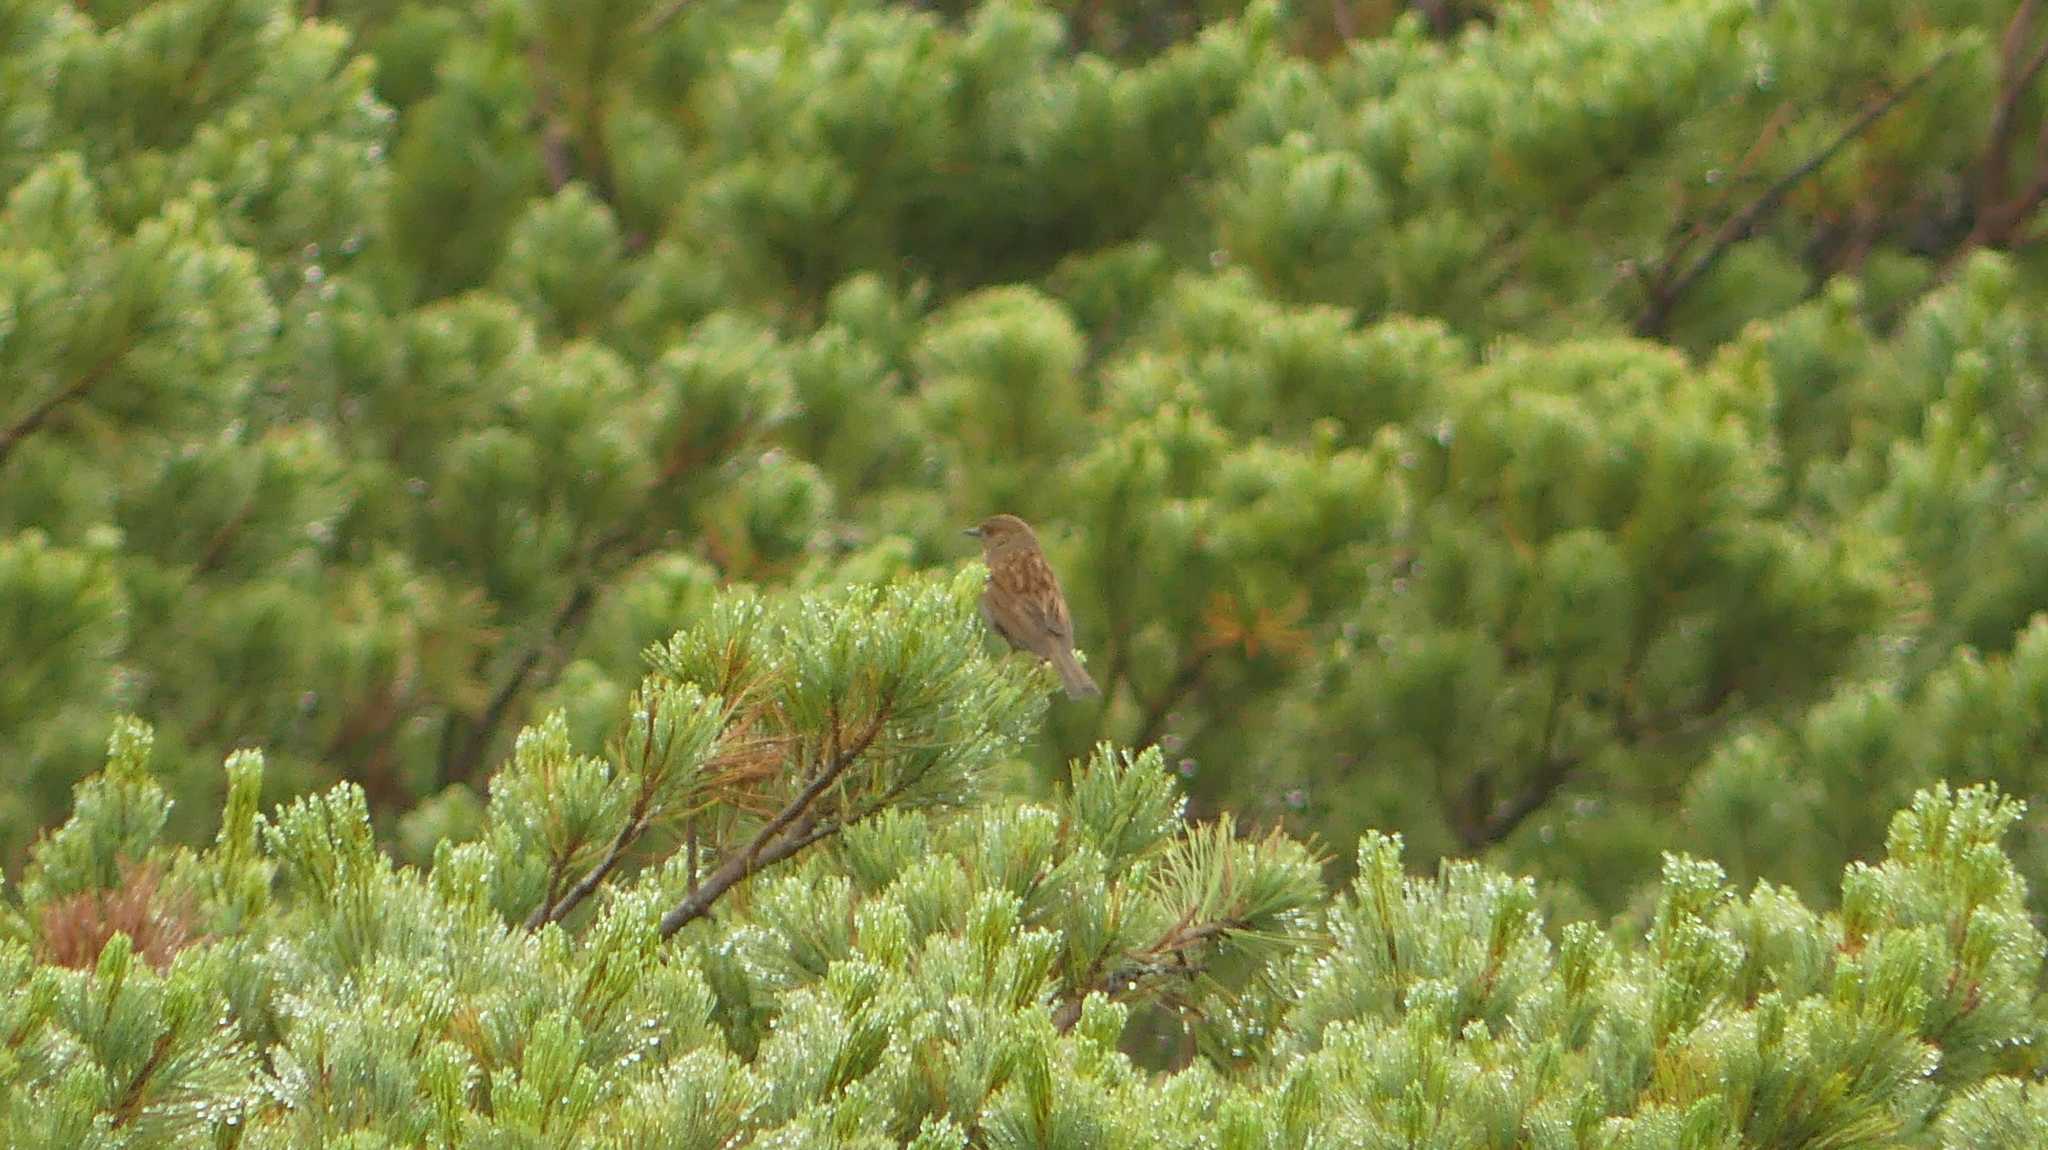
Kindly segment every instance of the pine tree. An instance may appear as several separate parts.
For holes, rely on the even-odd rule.
[[[1547,925],[1537,884],[1469,861],[1409,874],[1397,836],[1367,835],[1346,890],[1328,899],[1316,854],[1291,838],[1185,821],[1180,787],[1161,754],[1098,749],[1043,803],[1004,797],[989,785],[1053,690],[1049,674],[991,653],[975,630],[973,577],[801,596],[720,595],[699,624],[649,651],[651,670],[604,758],[576,755],[558,718],[522,731],[473,834],[441,840],[429,866],[399,865],[378,845],[362,789],[349,783],[263,810],[263,757],[232,757],[218,835],[199,851],[167,839],[168,796],[151,771],[152,731],[129,721],[11,894],[0,953],[0,1121],[11,1145],[166,1146],[1244,1146],[2021,1146],[2040,1131],[2037,984],[2048,945],[2025,908],[2027,886],[2000,848],[2023,808],[1990,787],[1923,789],[1892,820],[1882,861],[1844,870],[1838,911],[1821,913],[1769,882],[1740,895],[1713,862],[1669,854],[1655,903],[1636,923]]]
[[[266,802],[355,783],[377,834],[415,864],[494,817],[488,780],[531,725],[554,757],[594,758],[630,718],[683,701],[643,690],[643,651],[709,611],[719,588],[819,592],[968,567],[958,529],[998,509],[1031,519],[1064,576],[1101,705],[1053,708],[1004,784],[1039,799],[1101,743],[1161,754],[1197,813],[1321,836],[1341,882],[1365,830],[1398,831],[1418,864],[1471,855],[1544,876],[1545,908],[1564,915],[1642,906],[1662,852],[1679,844],[1829,904],[1839,867],[1876,849],[1888,812],[1943,778],[2040,800],[2026,640],[2043,596],[2039,226],[2040,4],[1868,2],[1848,29],[1824,0],[1274,5],[523,2],[283,5],[274,0],[0,3],[0,780],[0,861],[17,874],[122,714],[150,717],[168,842],[203,843],[230,753],[262,745]],[[539,855],[572,890],[622,828],[594,794],[567,856]]]

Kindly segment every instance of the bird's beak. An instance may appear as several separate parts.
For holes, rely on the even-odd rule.
[[[978,527],[971,527],[963,530],[961,534],[971,537],[979,538],[983,531]]]

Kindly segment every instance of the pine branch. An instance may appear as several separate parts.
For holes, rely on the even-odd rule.
[[[562,920],[601,886],[624,858],[632,846],[647,829],[648,820],[642,815],[631,820],[621,829],[604,857],[577,882],[551,903],[545,898],[524,923],[525,930],[534,931],[548,923]]]
[[[661,32],[688,8],[690,0],[670,0],[660,8],[651,13],[640,26],[640,36],[651,37]]]
[[[539,146],[550,194],[560,192],[573,178],[573,167],[569,155],[569,134],[562,126],[556,109],[552,85],[540,45],[537,39],[527,50],[527,60],[534,84],[534,104],[533,113],[539,132]]]
[[[511,711],[514,704],[539,666],[545,653],[562,645],[586,617],[596,598],[596,591],[591,582],[579,583],[557,611],[544,640],[527,648],[515,662],[512,671],[493,693],[478,721],[452,756],[443,762],[442,785],[472,778]]]
[[[1582,756],[1574,754],[1545,759],[1525,785],[1508,799],[1487,813],[1470,835],[1461,835],[1468,850],[1474,851],[1502,840],[1543,807],[1563,788],[1582,761]]]
[[[119,354],[104,358],[70,384],[42,400],[12,424],[0,431],[0,466],[4,466],[15,449],[31,435],[38,431],[61,409],[81,399],[96,386],[119,359]]]
[[[1085,987],[1069,993],[1053,1010],[1053,1023],[1060,1033],[1067,1033],[1081,1016],[1085,1000],[1090,994],[1099,993],[1115,1001],[1126,998],[1148,979],[1175,973],[1191,977],[1201,973],[1204,966],[1187,960],[1188,952],[1207,943],[1223,939],[1233,932],[1246,929],[1248,923],[1234,918],[1194,923],[1191,910],[1155,943],[1132,956],[1131,960]]]
[[[224,561],[232,545],[252,518],[256,510],[255,499],[245,502],[211,537],[205,550],[195,566],[194,575],[210,574]]]
[[[1133,750],[1142,750],[1155,744],[1162,734],[1168,714],[1198,686],[1212,650],[1206,649],[1183,663],[1168,686],[1148,707],[1133,745]]]
[[[658,792],[655,780],[643,778],[639,793],[624,825],[601,860],[559,897],[555,899],[552,882],[548,894],[523,924],[528,932],[565,918],[605,882],[652,824],[656,814],[654,801]],[[653,742],[657,726],[654,710],[658,705],[651,697],[647,703],[649,710],[640,760],[643,764],[666,758],[667,746],[658,754]],[[693,853],[690,869],[694,877],[695,865]],[[691,830],[694,853],[694,824]]]
[[[1860,114],[1824,146],[1771,184],[1754,200],[1716,229],[1707,249],[1679,271],[1677,265],[1685,249],[1683,245],[1666,256],[1655,274],[1647,278],[1650,298],[1634,323],[1637,334],[1647,338],[1663,336],[1675,309],[1692,287],[1716,266],[1729,249],[1750,236],[1758,225],[1780,208],[1789,194],[1916,92],[1958,53],[1952,44],[1895,90],[1868,104]]]
[[[167,1060],[174,1042],[174,1034],[168,1030],[157,1039],[148,1058],[123,1093],[112,1112],[112,1127],[119,1129],[139,1117],[148,1085]]]
[[[661,936],[669,937],[691,922],[705,915],[726,892],[759,870],[789,858],[814,843],[843,830],[843,824],[834,820],[820,820],[814,808],[818,799],[872,746],[884,727],[894,701],[885,694],[870,722],[853,742],[831,756],[809,783],[757,832],[745,848],[729,856],[661,920]]]
[[[613,572],[636,561],[653,548],[643,518],[629,517],[588,547],[585,576],[559,610],[545,636],[518,656],[505,680],[495,689],[476,727],[456,747],[457,737],[453,718],[445,733],[441,785],[473,778],[515,703],[540,670],[545,653],[564,647],[594,606],[602,573]],[[662,470],[646,488],[645,499],[651,506],[687,473],[706,458],[679,445],[668,450]],[[744,434],[735,432],[719,442],[708,457],[717,459],[737,450]]]
[[[1979,164],[1972,229],[1958,250],[1948,258],[1951,264],[1978,247],[2007,248],[2013,245],[2022,225],[2048,197],[2048,123],[2043,124],[2037,142],[2034,169],[2025,188],[2007,196],[2024,97],[2048,62],[2048,37],[2044,37],[2029,55],[2027,48],[2041,10],[2041,0],[2024,0],[2008,23],[2001,41],[2000,85],[1991,120],[1986,147]]]

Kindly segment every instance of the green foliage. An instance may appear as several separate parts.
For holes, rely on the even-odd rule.
[[[2000,52],[2032,33],[2000,5],[1876,6],[1845,36],[1825,4],[1446,5],[1400,19],[1395,6],[966,5],[347,4],[305,21],[269,0],[66,7],[22,0],[0,17],[0,587],[10,610],[0,724],[9,788],[0,845],[15,866],[124,708],[155,718],[172,837],[198,842],[229,751],[263,744],[274,797],[353,778],[384,834],[420,799],[480,812],[483,778],[521,726],[559,709],[572,756],[592,755],[634,699],[641,651],[684,625],[718,584],[825,589],[965,564],[958,528],[1002,509],[1034,521],[1062,575],[1103,705],[1056,708],[1030,789],[1102,740],[1163,748],[1204,813],[1227,807],[1345,842],[1372,825],[1400,830],[1420,858],[1484,851],[1560,880],[1560,897],[1619,908],[1676,834],[1704,767],[1840,691],[1919,689],[1964,644],[1995,657],[2047,602],[2034,490],[2042,367],[2018,144],[2042,109]],[[1819,896],[1844,857],[1787,834],[1749,864],[1735,834],[1697,844]],[[1862,850],[1897,786],[1859,814]]]
[[[27,936],[0,943],[0,1118],[13,1140],[67,1136],[89,1145],[928,1145],[1164,1147],[1180,1145],[2019,1146],[2038,1129],[2039,978],[2048,947],[2025,908],[2027,886],[2000,848],[2023,810],[1991,787],[1923,789],[1893,818],[1884,860],[1846,869],[1839,912],[1818,913],[1767,882],[1740,896],[1715,864],[1673,854],[1641,927],[1547,926],[1537,883],[1462,861],[1428,879],[1405,873],[1399,838],[1368,836],[1349,889],[1327,904],[1316,857],[1291,839],[1186,824],[1163,756],[1099,749],[1046,804],[988,798],[794,816],[832,830],[783,857],[754,856],[745,835],[707,839],[707,856],[759,860],[750,879],[672,933],[670,905],[698,897],[695,848],[669,841],[597,875],[592,913],[527,922],[506,867],[575,855],[564,842],[620,812],[683,805],[721,761],[761,745],[733,700],[774,698],[766,713],[807,717],[774,769],[792,782],[807,776],[802,742],[838,743],[829,712],[848,682],[923,684],[947,710],[978,688],[947,661],[975,646],[926,618],[920,651],[868,641],[876,604],[724,597],[705,626],[665,646],[606,763],[572,758],[557,720],[525,732],[497,780],[485,837],[440,847],[430,868],[396,865],[378,849],[361,791],[347,785],[259,814],[260,759],[238,755],[218,841],[199,853],[159,841],[163,795],[147,771],[148,729],[128,724],[21,889]],[[1181,1036],[1183,1069],[1163,1076],[1142,1068],[1145,1035]],[[947,743],[968,770],[995,762],[1000,745],[956,736]],[[748,822],[748,801],[731,789],[692,812]],[[934,587],[882,607],[913,611],[964,598]],[[704,697],[676,676],[716,676],[731,693]],[[934,745],[910,742],[880,758],[919,757]]]
[[[2048,455],[2039,4],[1697,0],[1274,3],[547,0],[538,3],[0,0],[0,875],[0,1126],[9,1145],[1438,1146],[2032,1145],[2043,1141],[2031,1046],[2048,836],[1971,783],[2041,806],[2048,689]],[[967,526],[1003,510],[1033,522],[1062,581],[1100,702],[1074,703],[980,626]]]

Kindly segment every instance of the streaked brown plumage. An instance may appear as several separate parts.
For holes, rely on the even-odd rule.
[[[981,540],[988,581],[979,605],[987,625],[1014,648],[1035,654],[1054,664],[1070,698],[1095,697],[1101,692],[1076,658],[1071,623],[1060,585],[1030,527],[1014,515],[998,514],[965,532]]]

